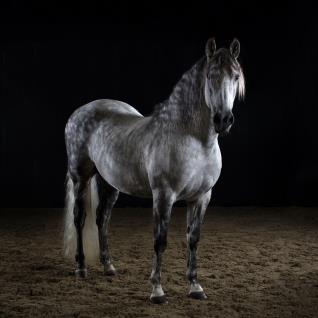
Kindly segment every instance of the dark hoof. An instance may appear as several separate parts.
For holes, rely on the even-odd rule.
[[[75,272],[75,276],[78,278],[86,278],[87,276],[87,269],[85,268],[83,269],[76,269]]]
[[[150,301],[155,304],[163,304],[168,303],[167,299],[165,295],[161,295],[163,296],[156,296],[150,297]]]
[[[115,276],[117,274],[116,270],[112,264],[108,265],[105,265],[104,268],[104,275],[107,276]]]
[[[104,271],[104,275],[107,276],[113,276],[117,275],[117,274],[116,270],[110,269],[105,269]]]
[[[192,292],[188,294],[188,297],[199,300],[203,300],[207,299],[207,298],[206,294],[202,291],[200,292]]]

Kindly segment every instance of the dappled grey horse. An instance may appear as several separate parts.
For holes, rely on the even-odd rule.
[[[200,236],[201,224],[211,196],[211,190],[218,179],[221,171],[221,154],[218,142],[218,134],[229,131],[234,121],[232,109],[236,95],[243,98],[245,89],[243,72],[237,60],[240,49],[239,41],[234,39],[229,49],[223,48],[216,50],[215,39],[208,39],[206,46],[206,54],[188,71],[182,77],[167,100],[156,106],[152,115],[144,118],[136,109],[124,102],[106,99],[94,101],[81,107],[74,112],[66,125],[65,134],[68,159],[66,216],[65,229],[65,254],[75,256],[76,264],[75,276],[83,277],[87,275],[84,253],[88,256],[98,252],[105,274],[115,274],[108,247],[107,229],[112,209],[120,192],[136,196],[153,198],[154,237],[154,260],[150,278],[153,288],[150,298],[153,303],[165,303],[166,298],[160,283],[162,256],[167,244],[167,234],[173,203],[184,199],[187,203],[187,277],[190,283],[189,296],[198,299],[206,299],[205,294],[197,279],[196,251]]]

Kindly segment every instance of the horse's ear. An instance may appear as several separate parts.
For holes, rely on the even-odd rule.
[[[207,41],[206,46],[206,50],[205,48],[207,58],[209,59],[207,60],[211,59],[214,54],[216,50],[216,45],[215,38],[211,38]]]
[[[235,38],[234,38],[230,46],[230,52],[232,56],[236,59],[237,59],[240,53],[240,42]]]

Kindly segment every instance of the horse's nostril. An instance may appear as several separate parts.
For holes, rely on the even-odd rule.
[[[214,117],[214,123],[216,124],[220,124],[221,122],[221,118],[220,114],[216,114]]]
[[[231,114],[227,116],[226,115],[223,119],[223,123],[226,125],[230,125],[233,124],[234,120],[234,116]]]

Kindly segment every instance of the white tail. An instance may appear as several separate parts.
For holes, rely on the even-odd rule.
[[[88,184],[85,199],[86,218],[83,233],[83,244],[85,259],[89,262],[94,262],[98,260],[99,256],[99,249],[98,230],[96,224],[96,210],[98,203],[98,197],[95,178],[93,177]],[[67,173],[66,180],[65,214],[64,243],[64,255],[68,258],[72,258],[74,261],[77,241],[76,238],[76,231],[74,223],[74,217],[73,212],[75,199],[74,196],[74,187],[73,182],[69,176]]]

